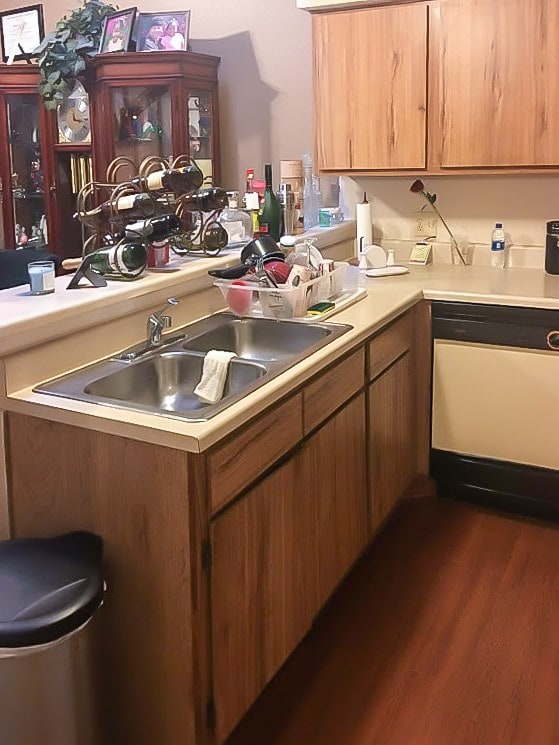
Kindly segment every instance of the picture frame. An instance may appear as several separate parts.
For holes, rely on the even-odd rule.
[[[136,7],[131,7],[111,14],[105,17],[102,32],[99,49],[99,53],[128,51],[134,28],[137,9]]]
[[[28,59],[44,38],[45,33],[44,28],[43,5],[39,4],[0,12],[0,40],[2,48],[3,61],[10,64],[15,60]]]
[[[188,50],[189,44],[190,16],[191,10],[183,10],[179,11],[166,11],[159,13],[139,13],[136,32],[137,40],[137,51],[165,51]]]

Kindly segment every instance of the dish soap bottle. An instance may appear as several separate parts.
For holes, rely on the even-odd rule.
[[[491,246],[491,267],[502,269],[505,267],[505,250],[506,246],[505,235],[502,223],[496,223],[495,228],[492,233]]]

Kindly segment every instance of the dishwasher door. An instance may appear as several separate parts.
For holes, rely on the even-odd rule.
[[[432,306],[434,347],[433,364],[432,471],[441,491],[447,495],[493,502],[505,507],[508,497],[513,509],[550,517],[549,511],[525,509],[520,504],[554,503],[559,515],[559,311],[467,304],[434,302]]]

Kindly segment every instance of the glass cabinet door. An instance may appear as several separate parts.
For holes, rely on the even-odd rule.
[[[115,158],[123,156],[133,161],[137,169],[148,156],[158,156],[168,159],[173,158],[171,104],[171,93],[167,86],[145,86],[114,88],[111,95],[113,128],[113,151]],[[134,176],[138,172],[124,168],[118,172],[118,181]]]
[[[6,248],[24,247],[44,248],[48,241],[46,221],[45,188],[40,141],[38,96],[28,94],[11,94],[6,96],[6,103],[8,126],[10,189],[3,188],[3,200],[11,193],[11,210],[13,218],[14,232],[12,239],[6,236]]]
[[[193,90],[189,92],[188,105],[188,114],[190,154],[201,169],[205,177],[213,178],[213,149],[214,127],[212,104],[212,94],[208,91],[199,91]]]

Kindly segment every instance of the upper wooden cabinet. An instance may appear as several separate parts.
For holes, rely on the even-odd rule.
[[[555,166],[559,165],[559,69],[558,65],[559,3],[555,0],[445,0],[440,7],[441,30],[440,39],[440,96],[442,103],[441,128],[441,167],[446,168],[459,167]]]
[[[313,17],[314,48],[316,146],[319,169],[367,170],[372,167],[379,169],[424,168],[426,164],[427,54],[427,7],[423,4],[324,13]]]
[[[315,80],[315,117],[317,162],[321,170],[386,173],[454,173],[528,171],[559,169],[559,79],[556,41],[559,31],[559,3],[555,0],[427,0],[419,3],[322,12],[313,16]]]

